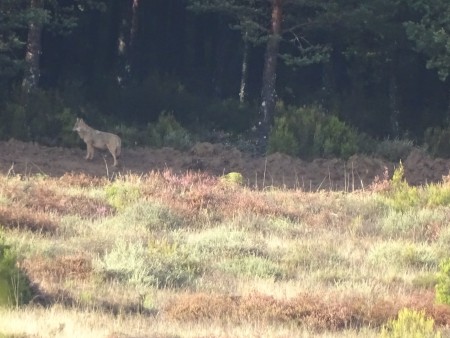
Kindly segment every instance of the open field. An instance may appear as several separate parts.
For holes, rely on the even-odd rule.
[[[1,236],[18,256],[20,266],[33,284],[34,298],[29,305],[0,309],[0,336],[15,337],[377,337],[382,327],[404,307],[423,311],[435,321],[437,330],[449,335],[450,307],[436,302],[435,289],[440,262],[449,257],[450,235],[450,183],[447,176],[442,182],[413,188],[399,177],[381,179],[363,189],[351,192],[322,190],[315,192],[268,187],[258,190],[200,172],[177,173],[168,169],[146,174],[118,174],[111,179],[76,173],[59,176],[12,174],[0,176],[0,212]]]

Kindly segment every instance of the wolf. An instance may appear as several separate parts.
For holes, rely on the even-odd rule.
[[[87,160],[91,160],[94,155],[94,148],[101,149],[108,149],[112,156],[114,160],[113,166],[117,166],[118,162],[117,159],[120,155],[121,151],[121,141],[120,137],[114,134],[107,132],[96,130],[87,125],[82,118],[77,118],[76,122],[73,128],[73,131],[77,131],[81,139],[86,143],[87,147],[87,154],[85,158]]]

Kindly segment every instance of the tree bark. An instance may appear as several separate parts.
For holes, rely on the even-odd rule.
[[[249,47],[249,43],[247,39],[247,33],[245,33],[243,43],[244,41],[244,46],[242,62],[241,71],[241,78],[239,95],[239,99],[240,103],[244,103],[245,102],[246,94],[246,89],[248,74],[248,59]]]
[[[259,129],[259,135],[258,139],[260,151],[266,152],[267,148],[267,143],[271,125],[273,120],[276,102],[276,88],[275,90],[277,71],[277,63],[281,32],[282,12],[283,0],[271,0],[271,32],[266,47],[264,67],[263,72],[261,96],[261,105],[259,111],[259,119],[257,128]]]
[[[450,88],[448,91],[448,95],[447,104],[448,104],[447,109],[447,118],[450,122]]]
[[[398,138],[400,133],[399,126],[399,116],[400,110],[399,112],[398,95],[398,87],[397,80],[395,74],[391,72],[389,83],[389,95],[390,117],[390,125],[393,138]]]
[[[34,18],[32,18],[29,24],[27,46],[25,58],[26,66],[24,77],[22,83],[22,87],[25,93],[27,94],[38,86],[40,77],[40,56],[42,52],[41,38],[42,30],[42,23],[40,19],[37,14]],[[31,0],[30,5],[30,10],[37,10],[42,8],[42,4],[41,0]]]
[[[132,75],[132,71],[134,60],[134,52],[136,35],[138,28],[138,16],[139,0],[132,0],[131,9],[127,3],[126,13],[122,19],[118,40],[117,48],[119,60],[119,70],[117,80],[119,84],[125,84]]]

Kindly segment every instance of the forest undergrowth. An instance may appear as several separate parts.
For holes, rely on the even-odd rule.
[[[81,174],[67,174],[61,177],[6,175],[0,176],[0,259],[0,284],[9,292],[0,295],[0,337],[196,337],[387,337],[399,327],[392,323],[400,313],[421,314],[432,322],[431,332],[436,336],[449,334],[450,308],[445,302],[450,239],[450,180],[445,176],[442,182],[419,187],[409,186],[404,180],[401,164],[392,177],[380,177],[364,190],[348,192],[327,191],[309,192],[268,187],[256,190],[242,185],[237,173],[219,178],[192,172],[179,175],[168,170],[141,175],[123,175],[113,179],[93,177]],[[4,262],[14,256],[15,264]]]

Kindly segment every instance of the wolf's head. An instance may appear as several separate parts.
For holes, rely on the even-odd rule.
[[[86,125],[82,118],[77,118],[77,119],[73,128],[73,131],[81,131]]]

